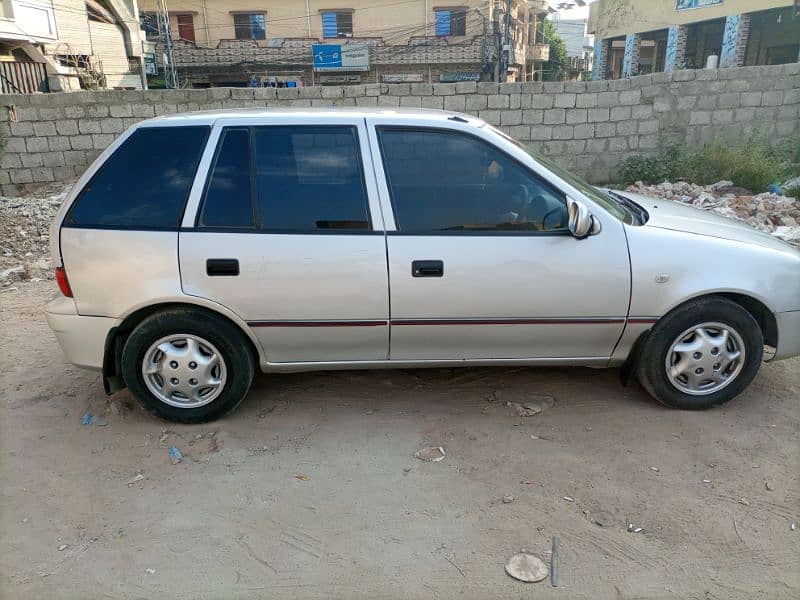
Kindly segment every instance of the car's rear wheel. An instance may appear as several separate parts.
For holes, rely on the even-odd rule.
[[[211,313],[192,309],[177,308],[158,313],[147,318],[135,328],[126,341],[122,356],[122,370],[125,383],[143,406],[158,416],[173,421],[188,423],[199,423],[213,420],[232,410],[242,401],[250,387],[254,371],[254,362],[248,341],[238,329],[226,320]]]
[[[750,383],[759,369],[763,354],[763,334],[756,320],[742,307],[726,298],[714,297],[687,302],[659,320],[648,336],[639,360],[639,379],[647,391],[660,402],[671,407],[683,409],[705,409],[726,402],[741,393]]]

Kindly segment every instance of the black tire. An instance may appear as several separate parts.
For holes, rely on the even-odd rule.
[[[736,303],[721,297],[710,297],[690,301],[664,316],[655,324],[643,346],[638,365],[638,378],[647,392],[662,404],[674,408],[688,410],[702,410],[727,402],[741,393],[753,380],[762,362],[764,345],[763,333],[752,315]],[[719,390],[703,395],[693,395],[680,390],[669,380],[665,363],[672,344],[681,333],[694,326],[710,322],[716,322],[732,328],[739,334],[744,344],[745,358],[741,371],[731,382]]]
[[[237,327],[225,319],[212,313],[189,308],[174,308],[152,315],[140,323],[129,336],[124,345],[121,363],[123,377],[127,386],[140,403],[149,411],[157,416],[170,421],[184,423],[201,423],[214,420],[231,411],[243,400],[249,389],[254,375],[254,358],[249,341]],[[142,373],[142,366],[146,351],[158,340],[172,334],[190,334],[205,339],[216,347],[225,362],[226,376],[222,391],[210,403],[197,407],[177,407],[166,403],[153,394],[147,386]]]

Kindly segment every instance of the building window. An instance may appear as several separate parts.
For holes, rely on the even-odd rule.
[[[467,9],[462,7],[457,7],[453,8],[447,8],[435,9],[435,32],[436,36],[462,36],[466,35],[466,21]]]
[[[326,11],[321,13],[323,38],[333,38],[352,37],[353,33],[353,11],[339,10],[341,11]]]
[[[265,21],[265,13],[236,13],[233,15],[235,31],[235,38],[241,40],[262,40],[266,39]]]
[[[176,17],[178,28],[178,38],[186,41],[195,42],[195,31],[193,21],[193,14],[178,14]]]

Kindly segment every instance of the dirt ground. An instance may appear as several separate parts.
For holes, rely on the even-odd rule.
[[[679,412],[658,406],[636,385],[621,387],[617,370],[515,368],[323,373],[258,377],[251,394],[233,415],[206,426],[179,426],[162,422],[141,410],[126,391],[107,399],[97,374],[66,365],[41,311],[54,289],[52,282],[21,282],[0,297],[0,595],[4,598],[698,598],[797,598],[800,594],[800,532],[789,525],[800,520],[800,359],[765,365],[749,390],[729,405],[704,413]],[[560,536],[559,585],[518,583],[504,573],[505,560],[523,547],[547,560],[553,535]],[[502,400],[511,395],[550,394],[556,405],[533,417],[519,417]],[[440,463],[423,463],[412,456],[418,448],[443,445],[448,456]],[[168,447],[177,446],[185,456],[181,464],[170,464]],[[80,424],[87,410],[100,418],[93,425]],[[629,533],[627,523],[643,530]]]

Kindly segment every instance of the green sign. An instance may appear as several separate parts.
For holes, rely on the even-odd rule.
[[[449,83],[471,81],[479,81],[480,77],[480,73],[470,72],[450,72],[440,74],[439,81],[443,83]]]

